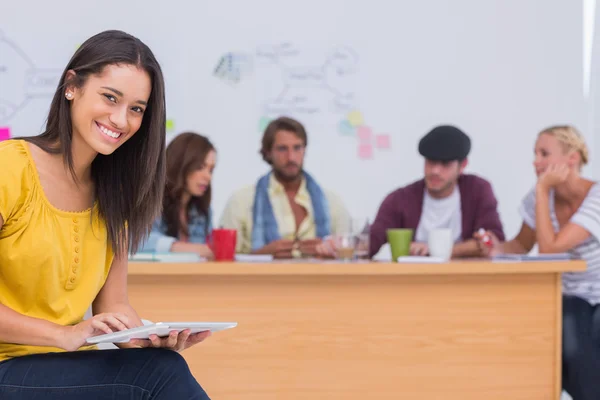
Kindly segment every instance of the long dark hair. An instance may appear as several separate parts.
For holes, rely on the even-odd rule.
[[[71,148],[72,140],[72,124],[70,103],[65,97],[66,86],[83,87],[89,76],[101,74],[107,65],[133,65],[147,72],[152,80],[152,89],[139,131],[109,156],[98,154],[92,163],[91,172],[95,185],[95,198],[98,204],[99,215],[106,223],[109,241],[115,253],[129,249],[132,254],[136,252],[141,241],[149,234],[153,221],[160,212],[164,187],[165,171],[166,120],[164,79],[160,66],[150,49],[138,39],[122,31],[108,30],[91,37],[79,47],[64,70],[50,107],[45,131],[40,135],[24,139],[53,154],[62,154],[64,162],[76,181]],[[71,69],[76,75],[68,80],[67,75]]]
[[[181,197],[186,190],[188,175],[196,170],[203,169],[208,152],[215,150],[214,146],[207,137],[191,132],[184,132],[175,137],[170,143],[166,150],[167,158],[167,175],[163,206],[163,219],[167,228],[167,235],[177,238],[180,232],[189,234],[187,225],[183,225],[180,219],[181,203]],[[211,184],[209,184],[204,194],[199,197],[193,196],[187,206],[186,214],[188,215],[193,206],[202,214],[208,218],[211,199]]]

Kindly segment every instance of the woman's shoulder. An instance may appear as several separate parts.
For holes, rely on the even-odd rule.
[[[9,139],[11,140],[0,141],[0,162],[2,166],[10,166],[15,164],[20,165],[28,164],[29,159],[25,141],[23,140]]]
[[[600,212],[600,182],[591,182],[591,185],[588,191],[584,200],[584,204],[591,207],[595,208],[597,212]]]
[[[586,197],[590,196],[599,197],[600,197],[600,182],[595,181],[591,181],[591,185],[587,195]]]
[[[528,189],[522,198],[521,205],[524,207],[528,208],[532,207],[535,208],[536,194],[536,187],[534,184],[532,187]]]
[[[34,175],[31,166],[30,158],[27,151],[26,145],[23,141],[11,140],[0,142],[0,214],[5,222],[11,218],[19,215],[19,210],[24,210],[32,197],[34,185]]]
[[[25,141],[12,139],[0,142],[0,170],[2,173],[0,176],[4,182],[14,179],[22,177],[24,172],[30,165],[30,158]]]

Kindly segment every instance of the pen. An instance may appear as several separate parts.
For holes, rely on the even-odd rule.
[[[478,234],[481,235],[483,243],[488,247],[493,247],[493,244],[490,235],[482,228],[481,227],[478,231]]]

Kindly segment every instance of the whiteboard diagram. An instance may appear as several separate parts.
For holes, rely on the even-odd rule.
[[[253,78],[257,86],[257,100],[259,107],[258,131],[263,131],[268,123],[279,116],[286,115],[303,121],[319,117],[322,121],[333,117],[337,122],[336,130],[343,136],[352,136],[357,138],[359,159],[372,159],[376,150],[388,150],[391,145],[389,134],[374,132],[371,126],[366,125],[359,105],[355,84],[359,74],[360,56],[352,47],[344,45],[334,46],[322,56],[307,53],[292,43],[285,42],[272,45],[260,45],[253,53],[227,52],[219,59],[213,72],[215,77],[231,85],[236,86],[243,82],[245,78]]]
[[[52,97],[59,81],[62,71],[57,69],[41,68],[37,66],[24,50],[19,47],[17,43],[8,37],[0,29],[0,125],[7,123],[34,98],[41,97]]]
[[[315,60],[314,65],[298,65],[295,59],[302,60],[302,53],[290,43],[284,43],[273,46],[263,46],[257,49],[255,57],[257,69],[270,64],[275,67],[280,69],[280,87],[274,88],[276,91],[273,96],[264,100],[263,115],[300,114],[316,114],[324,111],[335,112],[346,112],[356,107],[352,78],[358,71],[359,58],[357,53],[349,47],[341,46],[335,48],[321,60]]]
[[[243,77],[254,73],[255,77],[262,77],[258,95],[266,97],[260,101],[265,115],[282,114],[294,115],[299,114],[316,114],[324,111],[333,112],[346,112],[356,107],[355,96],[351,80],[358,71],[359,56],[351,47],[341,46],[333,48],[322,60],[318,60],[312,65],[303,65],[303,53],[291,43],[259,46],[253,54],[237,53],[226,53],[218,62],[213,75],[231,84],[239,84]]]

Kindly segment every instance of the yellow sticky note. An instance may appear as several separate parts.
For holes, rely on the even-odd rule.
[[[356,110],[349,113],[347,118],[351,125],[355,127],[362,125],[363,125],[364,121],[361,111]]]
[[[167,119],[166,122],[166,129],[167,131],[171,131],[174,130],[175,126],[175,124],[174,120],[170,119]]]

